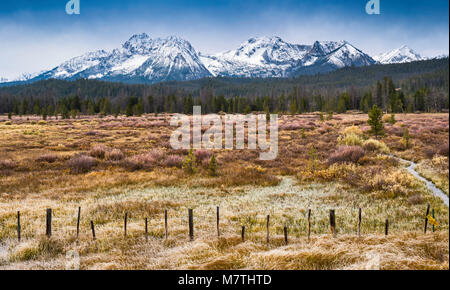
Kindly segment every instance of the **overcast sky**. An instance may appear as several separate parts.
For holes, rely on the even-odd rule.
[[[412,0],[380,0],[381,8],[381,15],[368,15],[365,11],[366,0],[314,0],[272,0],[203,0],[197,1],[191,0],[81,0],[81,15],[67,15],[65,11],[66,0],[0,0],[0,77],[13,78],[24,72],[30,73],[52,68],[64,61],[89,51],[100,49],[108,50],[118,47],[133,34],[145,32],[153,37],[180,36],[191,42],[195,49],[204,53],[213,53],[233,49],[251,37],[262,36],[279,36],[290,43],[311,44],[316,40],[346,40],[371,55],[391,50],[405,44],[425,56],[449,55],[449,0],[416,1]]]

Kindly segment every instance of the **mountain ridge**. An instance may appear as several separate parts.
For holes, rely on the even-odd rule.
[[[48,79],[56,79],[73,80],[82,78],[135,83],[155,83],[167,81],[181,81],[220,76],[225,77],[275,78],[286,77],[293,77],[303,74],[312,74],[329,72],[344,67],[372,65],[378,63],[401,63],[425,59],[406,46],[374,57],[368,55],[345,40],[337,41],[315,41],[312,45],[294,44],[286,42],[278,36],[250,38],[236,49],[210,55],[197,52],[190,42],[180,37],[174,36],[163,38],[152,38],[146,33],[132,35],[121,47],[109,51],[101,50],[86,53],[62,63],[53,69],[36,74],[22,74],[21,78],[10,82],[31,82]]]

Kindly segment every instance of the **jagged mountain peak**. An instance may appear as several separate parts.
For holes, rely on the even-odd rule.
[[[374,57],[375,60],[379,63],[384,64],[401,63],[405,63],[415,61],[423,60],[426,59],[406,45],[403,45],[403,46],[388,52],[380,54]]]

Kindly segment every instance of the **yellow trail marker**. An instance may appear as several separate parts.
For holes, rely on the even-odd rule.
[[[427,217],[430,224],[435,225],[433,226],[438,226],[438,222],[430,215],[427,216]]]

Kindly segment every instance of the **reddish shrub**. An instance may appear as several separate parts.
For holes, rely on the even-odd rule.
[[[197,161],[202,162],[204,160],[209,160],[211,158],[212,154],[212,152],[210,151],[201,149],[194,152],[195,158],[196,156]]]
[[[144,154],[150,159],[153,159],[158,162],[162,161],[162,158],[163,160],[165,156],[165,152],[159,149],[152,149],[148,153]]]
[[[350,162],[355,163],[361,158],[365,155],[365,152],[361,147],[357,146],[340,146],[329,158],[328,160],[329,164],[340,163]]]
[[[183,159],[181,156],[177,155],[168,155],[163,164],[164,166],[169,167],[181,167],[183,163]]]
[[[447,144],[441,144],[438,148],[438,154],[449,157],[449,143],[445,143]]]
[[[95,145],[89,152],[89,154],[91,157],[103,159],[104,158],[106,153],[110,150],[109,148],[103,145]]]
[[[37,162],[43,162],[52,163],[56,161],[58,157],[56,155],[52,154],[46,154],[41,156],[36,159]]]
[[[428,159],[432,159],[437,152],[436,149],[427,147],[427,148],[424,149],[424,153],[425,155]]]
[[[68,165],[71,171],[71,173],[75,173],[76,174],[89,172],[96,164],[96,163],[95,159],[89,156],[88,156],[83,155],[72,158],[70,161],[69,159]]]
[[[14,169],[16,167],[16,163],[14,161],[10,160],[0,160],[0,169]]]
[[[118,161],[122,160],[125,156],[122,152],[122,151],[118,149],[114,149],[111,151],[106,153],[106,158],[111,161]]]

